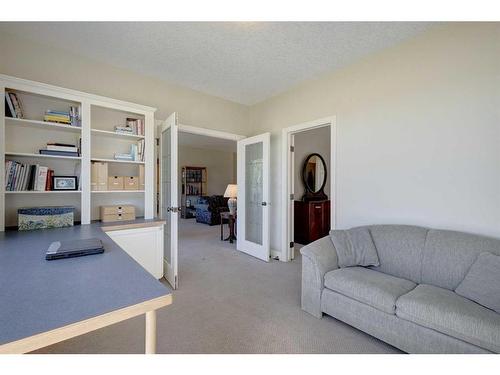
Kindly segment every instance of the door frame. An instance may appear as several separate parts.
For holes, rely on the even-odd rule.
[[[336,164],[337,144],[337,139],[336,116],[331,116],[295,125],[282,129],[282,186],[284,187],[281,192],[281,212],[282,218],[281,239],[282,247],[280,260],[284,262],[293,260],[294,249],[289,245],[293,236],[291,225],[293,222],[293,205],[290,204],[290,194],[292,194],[294,161],[292,157],[293,153],[290,150],[293,140],[293,135],[306,131],[323,127],[330,126],[330,145],[331,149],[330,158],[330,190],[331,200],[335,199],[335,204],[331,204],[330,219],[330,229],[336,229],[338,193],[336,188],[337,172]]]
[[[247,137],[242,135],[206,128],[196,127],[194,126],[177,123],[177,147],[178,145],[178,138],[181,133],[186,133],[195,134],[224,139],[238,141]],[[158,142],[155,142],[155,147],[158,146],[155,158],[160,158],[161,161],[161,149],[159,146],[159,141],[161,134],[161,130],[164,120],[155,119],[155,138]],[[156,189],[158,184],[156,180],[157,175],[161,179],[161,173],[155,174],[155,202],[159,192],[161,196],[161,189],[158,193]],[[175,232],[176,239],[178,240],[178,223]],[[176,161],[177,169],[179,166],[178,155],[176,155]],[[182,250],[178,243],[178,245],[177,253]],[[159,209],[158,214],[161,214],[161,203]],[[161,171],[161,163],[157,166]],[[175,187],[176,191],[178,188],[178,183]],[[160,190],[161,188],[161,180],[160,182]],[[171,167],[171,172],[174,170]],[[175,234],[171,233],[172,237]],[[156,167],[156,160],[155,162],[155,169]]]
[[[197,127],[189,125],[181,124],[180,123],[177,125],[178,133],[185,133],[201,135],[223,139],[238,141],[245,138],[247,137],[242,135],[206,128]],[[161,126],[164,120],[155,119],[155,138],[159,143],[160,134],[159,134]],[[154,203],[156,208],[157,203],[157,199],[158,193],[156,189],[157,185],[156,176],[157,176],[155,172],[155,185],[154,189],[155,201]],[[158,150],[155,154],[155,169],[156,167],[156,158],[159,157],[160,152],[158,146]]]
[[[178,131],[183,133],[187,133],[207,136],[217,138],[238,141],[248,137],[242,135],[206,128],[197,127],[189,125],[179,124],[178,127]]]

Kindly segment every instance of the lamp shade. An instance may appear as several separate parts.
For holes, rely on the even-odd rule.
[[[236,198],[237,196],[237,185],[235,184],[228,184],[226,189],[224,193],[224,197],[232,198]]]

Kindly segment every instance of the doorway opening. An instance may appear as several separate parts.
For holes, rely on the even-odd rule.
[[[230,199],[235,199],[237,172],[237,140],[184,132],[180,126],[178,140],[178,201],[180,205],[179,230],[179,238],[182,248],[182,243],[186,242],[186,237],[199,239],[200,243],[213,241],[215,239],[229,242],[236,248],[234,231],[229,231],[231,225],[234,230],[235,225],[230,219],[229,213]]]
[[[164,276],[175,290],[179,285],[179,239],[182,250],[184,236],[198,239],[198,243],[192,247],[198,249],[207,245],[206,236],[211,236],[212,248],[220,248],[218,235],[220,226],[221,213],[225,205],[229,209],[227,202],[234,194],[234,190],[227,187],[233,186],[236,179],[236,143],[245,137],[235,134],[178,124],[177,114],[173,113],[167,120],[158,122],[157,131],[158,144],[157,175],[157,184],[158,214],[166,223],[164,233]],[[213,195],[220,200],[214,209]],[[223,223],[228,227],[228,219]],[[227,200],[223,195],[228,195]]]
[[[284,163],[283,178],[282,215],[283,219],[282,236],[282,252],[280,259],[284,261],[294,260],[297,251],[303,246],[327,235],[336,226],[336,204],[337,196],[335,186],[335,176],[336,132],[335,117],[331,117],[289,127],[283,130],[283,157]]]

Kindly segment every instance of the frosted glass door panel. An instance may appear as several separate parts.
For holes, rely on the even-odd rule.
[[[245,214],[245,232],[246,240],[257,244],[262,245],[263,227],[263,204],[263,147],[262,143],[256,143],[245,146],[245,161],[246,165],[245,172],[245,192],[246,207]]]
[[[270,133],[265,133],[238,141],[237,151],[237,182],[238,186],[237,209],[237,250],[241,251],[267,262],[270,256],[270,236],[269,219],[270,173]]]

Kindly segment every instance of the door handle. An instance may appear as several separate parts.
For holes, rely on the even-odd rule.
[[[267,202],[262,202],[261,205],[263,206],[267,206]]]
[[[179,212],[182,210],[178,207],[167,207],[167,212],[171,212],[174,213]]]

